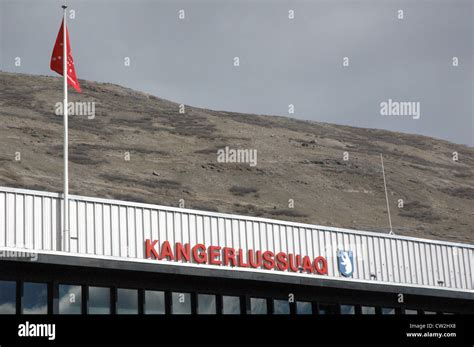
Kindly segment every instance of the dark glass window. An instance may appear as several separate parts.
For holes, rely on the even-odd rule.
[[[82,302],[81,298],[82,290],[81,286],[77,285],[69,285],[59,284],[59,314],[81,314],[81,302]]]
[[[222,313],[225,314],[240,314],[241,312],[240,301],[240,297],[236,296],[222,296],[222,305],[223,303],[222,309]]]
[[[263,298],[250,298],[250,302],[251,314],[267,314],[267,300]]]
[[[340,313],[343,314],[355,314],[355,306],[353,305],[349,305],[344,304],[340,305]]]
[[[290,314],[290,305],[288,301],[286,300],[280,300],[276,299],[273,301],[274,307],[274,314]]]
[[[296,304],[296,313],[299,314],[312,314],[312,303],[310,302],[297,301]]]
[[[361,306],[361,313],[364,314],[374,314],[376,313],[375,308],[376,307],[368,306]]]
[[[162,291],[156,291],[146,290],[145,293],[145,308],[144,310],[145,314],[165,314],[165,293]]]
[[[116,310],[117,314],[138,314],[138,290],[134,289],[126,289],[119,288],[117,291],[117,303]]]
[[[323,303],[319,304],[319,314],[336,314],[338,313],[338,309],[336,304],[330,304]]]
[[[89,287],[88,310],[88,314],[111,314],[110,301],[110,289],[102,287]]]
[[[16,282],[12,281],[0,281],[0,314],[16,314]]]
[[[46,283],[41,283],[25,282],[23,288],[23,314],[47,314],[47,307],[48,289]]]
[[[390,315],[395,314],[395,308],[383,307],[382,306],[381,313],[384,315]]]
[[[183,293],[173,292],[172,295],[172,314],[191,314],[191,295],[188,293]]]
[[[197,312],[199,314],[216,314],[216,295],[198,294],[197,297],[198,301]]]

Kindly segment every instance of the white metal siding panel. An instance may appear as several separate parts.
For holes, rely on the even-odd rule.
[[[217,245],[222,248],[226,247],[226,242],[225,225],[226,219],[219,217],[217,220],[217,231],[218,243]]]
[[[231,227],[232,241],[230,245],[230,247],[231,247],[237,250],[239,247],[239,229],[238,220],[234,219],[232,219]]]
[[[111,210],[110,205],[104,203],[103,208],[103,230],[104,236],[103,240],[104,244],[104,255],[108,256],[112,255],[112,242],[111,221]]]
[[[33,214],[34,212],[33,207],[33,203],[34,199],[33,196],[26,196],[25,201],[25,216],[26,220],[25,225],[25,247],[28,249],[34,249],[33,241],[34,227],[34,221]]]
[[[94,213],[94,221],[93,225],[94,235],[94,254],[102,255],[104,254],[103,249],[103,217],[102,204],[94,204],[92,210],[93,215]]]
[[[240,253],[242,248],[243,249],[244,249],[246,244],[246,234],[245,221],[240,220],[239,222],[238,220],[238,230],[239,240],[238,247]],[[243,253],[242,258],[245,263],[247,260],[247,256],[246,258],[245,253]]]
[[[438,281],[443,281],[441,282],[446,283],[445,275],[444,264],[445,260],[443,259],[442,250],[442,246],[438,245],[436,245],[436,252],[437,256],[436,258],[438,266],[439,272],[439,276]]]
[[[23,248],[25,243],[24,240],[24,195],[22,194],[17,194],[16,196],[16,200],[15,204],[16,204],[15,222],[15,226],[16,242],[15,243],[16,247]]]
[[[325,235],[324,231],[316,229],[312,229],[314,231],[312,236],[313,240],[313,245],[317,245],[318,246],[314,248],[314,252],[321,256],[326,257],[325,236]]]
[[[14,198],[13,194],[9,193],[6,196],[6,203],[5,216],[6,220],[5,224],[7,233],[6,234],[6,246],[9,247],[14,247],[15,245],[14,238],[15,234],[14,221],[15,205]]]
[[[264,229],[263,223],[255,222],[253,222],[254,230],[253,228],[254,244],[254,251],[260,250],[263,248],[262,245],[262,235],[264,235],[264,232],[263,227]]]
[[[264,250],[269,249],[271,248],[268,246],[268,243],[267,225],[266,223],[260,222],[259,224],[260,242],[260,250]]]
[[[203,219],[203,217],[198,215],[195,215],[196,225],[195,223],[197,237],[196,238],[196,242],[200,244],[202,244],[204,241]],[[165,239],[165,236],[162,238]]]
[[[388,281],[388,276],[386,255],[385,248],[385,240],[382,238],[377,238],[378,240],[379,249],[380,259],[380,265],[382,277],[382,281]]]
[[[232,220],[226,218],[224,221],[225,228],[224,232],[225,236],[225,246],[228,247],[232,247],[233,241],[232,224]]]
[[[2,192],[0,192],[0,246],[5,248],[6,244],[7,229],[6,224],[6,193]]]
[[[394,282],[393,268],[391,251],[390,244],[391,239],[382,239],[385,256],[385,263],[384,268],[386,272],[386,281],[390,282]]]
[[[303,255],[304,256],[309,256],[311,252],[308,247],[311,243],[311,241],[308,242],[306,238],[307,236],[307,232],[306,228],[298,228],[298,237],[299,241],[298,245],[299,249],[299,253]]]
[[[85,218],[84,225],[85,223],[86,243],[86,250],[85,252],[89,254],[94,254],[95,231],[94,228],[94,215],[93,204],[89,203],[85,203]],[[126,230],[128,229],[126,224],[121,224],[125,227],[122,229]]]
[[[171,245],[173,245],[175,241],[174,224],[174,212],[167,212],[166,215],[166,240],[168,240]],[[209,241],[209,217],[203,217],[201,218],[202,222],[203,241],[204,245],[208,239]]]
[[[242,247],[244,252],[246,261],[248,262],[249,260],[247,252],[245,252],[245,250],[252,249],[254,249],[254,239],[253,241],[254,236],[252,230],[252,222],[250,221],[245,221],[242,225],[245,238],[244,247]]]
[[[400,283],[400,271],[398,258],[398,254],[396,246],[396,240],[390,239],[389,241],[392,260],[393,281],[396,283]]]
[[[354,262],[355,267],[354,278],[361,279],[363,279],[365,276],[363,259],[363,255],[361,241],[361,236],[359,235],[355,235],[355,241],[354,239],[355,244],[354,251]]]
[[[442,250],[443,263],[443,267],[445,276],[445,286],[449,287],[451,286],[449,270],[449,260],[446,248],[445,246],[442,246],[441,250]]]
[[[337,262],[337,249],[338,245],[337,241],[338,233],[333,233],[327,232],[328,234],[328,238],[330,241],[326,245],[332,248],[330,251],[328,248],[327,254],[327,258],[329,266],[329,269],[328,274],[331,276],[336,276],[337,272],[338,265]]]
[[[474,286],[473,272],[474,258],[474,251],[471,249],[463,249],[464,257],[465,274],[468,284],[468,288],[473,290]]]
[[[425,284],[428,283],[428,277],[426,261],[425,246],[425,244],[421,243],[418,244],[419,249],[419,253],[421,270],[421,275],[420,273],[421,279],[421,284]]]
[[[43,214],[42,227],[43,232],[42,233],[42,249],[47,250],[51,250],[51,211],[50,198],[45,196],[42,200],[43,205],[43,209],[42,214]]]
[[[266,223],[267,237],[268,242],[267,244],[267,248],[265,249],[274,249],[276,253],[277,251],[277,247],[276,249],[274,238],[273,225],[269,223]]]
[[[453,259],[453,248],[451,247],[447,247],[448,265],[449,274],[450,282],[450,287],[458,287],[456,283],[455,275],[455,271]]]
[[[288,245],[287,234],[287,226],[283,225],[279,225],[278,227],[280,235],[281,249],[281,251],[288,251],[288,253],[291,253],[291,251]]]
[[[307,254],[304,252],[302,252],[301,248],[300,239],[300,235],[302,235],[301,230],[297,227],[291,227],[290,230],[292,230],[294,254],[304,256]]]
[[[437,285],[439,278],[440,274],[439,276],[438,265],[436,255],[436,246],[435,244],[431,244],[429,245],[430,251],[430,256],[431,264],[433,271],[433,285]]]
[[[134,226],[133,244],[133,248],[134,256],[137,258],[143,258],[144,254],[143,251],[144,240],[145,240],[143,236],[143,217],[144,209],[140,208],[135,208],[134,219]]]
[[[278,225],[274,224],[272,224],[273,234],[273,238],[275,246],[275,253],[277,253],[281,252],[282,249],[280,240],[281,238],[280,230]]]
[[[317,248],[318,248],[318,234],[316,230],[312,230],[308,228],[304,228],[303,231],[305,234],[305,240],[303,244],[306,245],[306,254],[311,258],[309,259],[314,259],[315,257],[315,253],[320,254]],[[264,248],[266,249],[270,248],[268,246]]]
[[[419,247],[419,243],[418,242],[414,242],[416,243],[413,243],[414,253],[415,273],[415,278],[416,284],[422,284],[421,273],[421,263]]]
[[[362,236],[361,237],[361,241],[363,246],[362,248],[363,260],[364,277],[362,278],[367,279],[371,279],[370,272],[371,274],[371,269],[369,255],[369,248],[368,241],[367,237],[364,235]]]
[[[373,274],[373,276],[377,276],[377,272],[375,260],[374,249],[374,238],[372,237],[366,237],[368,242],[368,251],[369,271],[369,278],[371,278]]]
[[[414,243],[410,242],[405,242],[407,245],[409,263],[408,265],[411,276],[411,282],[409,283],[417,284],[416,275],[416,263],[414,251]]]
[[[210,225],[211,237],[211,242],[209,242],[213,245],[219,245],[218,229],[217,225],[218,219],[215,217],[211,217]],[[180,227],[178,224],[174,224],[178,231]]]

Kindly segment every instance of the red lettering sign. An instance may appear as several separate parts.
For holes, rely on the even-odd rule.
[[[321,256],[316,257],[312,263],[309,256],[304,256],[280,252],[275,255],[271,250],[264,251],[249,249],[246,253],[241,249],[236,250],[230,247],[223,247],[211,245],[206,249],[205,244],[196,244],[191,248],[190,244],[176,243],[174,249],[168,241],[163,241],[159,254],[156,247],[158,240],[151,240],[147,239],[145,242],[145,255],[147,259],[153,257],[158,260],[194,262],[198,264],[222,265],[227,266],[247,268],[251,267],[256,269],[263,268],[268,270],[277,269],[281,271],[285,271],[315,273],[327,276],[328,266],[326,258]]]
[[[158,240],[156,240],[151,243],[150,240],[147,239],[145,243],[146,247],[146,253],[145,251],[146,257],[146,258],[150,258],[151,256],[150,252],[151,253],[153,253],[154,257],[157,258],[158,258],[158,253],[157,253],[155,248],[153,247],[157,244]]]

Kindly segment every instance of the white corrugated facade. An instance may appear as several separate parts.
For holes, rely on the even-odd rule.
[[[420,287],[440,288],[471,292],[473,288],[474,246],[469,245],[326,227],[266,219],[111,200],[76,196],[70,196],[70,235],[61,238],[62,202],[60,194],[0,187],[0,249],[24,249],[42,251],[64,252],[86,256],[102,256],[123,259],[150,261],[145,259],[145,239],[194,244],[198,243],[245,250],[249,249],[306,255],[313,259],[320,255],[326,257],[328,262],[328,278],[336,278],[351,281],[368,281]],[[336,254],[337,249],[352,250],[354,257],[354,273],[348,280],[339,273]],[[254,269],[254,271],[277,272],[281,270]],[[290,276],[307,276],[307,274],[291,273]],[[177,267],[181,264],[173,262]]]

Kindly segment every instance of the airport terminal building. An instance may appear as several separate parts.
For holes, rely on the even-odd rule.
[[[0,314],[411,314],[474,313],[474,245],[335,228],[276,220],[79,196],[70,196],[70,225],[68,233],[62,233],[62,194],[0,187]]]

